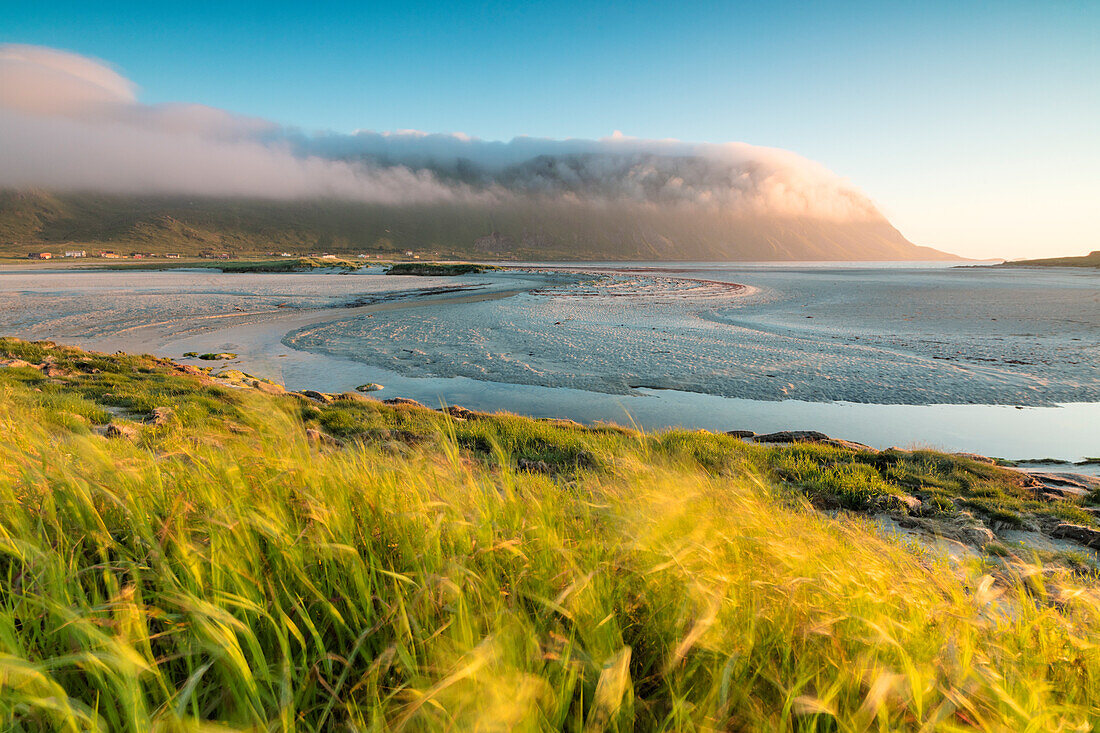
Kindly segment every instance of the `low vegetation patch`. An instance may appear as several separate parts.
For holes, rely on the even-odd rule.
[[[946,512],[963,500],[1029,513],[1025,488],[1010,470],[933,452],[872,452],[817,445],[760,446],[698,430],[654,433],[381,402],[361,395],[267,394],[242,377],[227,387],[202,370],[146,356],[96,354],[49,344],[0,339],[0,442],[0,724],[3,730],[829,730],[1085,730],[1100,712],[1100,597],[1086,553],[1034,554],[999,541],[977,562],[952,563],[884,535],[856,510],[917,493]]]
[[[88,265],[97,269],[118,270],[156,270],[193,269],[197,268],[217,270],[228,273],[276,273],[307,272],[312,270],[332,268],[342,270],[350,270],[359,269],[363,264],[343,258],[319,257],[287,257],[278,259],[258,260],[247,259],[239,260],[207,260],[167,262],[163,261],[131,262],[119,262],[108,264],[92,263]]]
[[[469,263],[417,263],[400,263],[392,265],[385,273],[391,275],[440,276],[453,276],[482,273],[483,272],[504,269],[497,266]]]

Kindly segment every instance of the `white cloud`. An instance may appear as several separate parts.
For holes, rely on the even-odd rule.
[[[507,142],[483,141],[461,133],[434,134],[413,130],[310,135],[286,130],[270,122],[195,104],[144,105],[137,101],[134,84],[100,61],[53,49],[12,45],[0,46],[0,185],[10,187],[37,186],[58,189],[92,189],[123,193],[179,193],[287,198],[332,197],[389,204],[435,201],[499,202],[515,197],[548,197],[562,201],[719,209],[734,216],[792,216],[844,221],[882,218],[864,194],[823,167],[791,152],[739,143],[703,144],[633,138],[617,131],[602,140],[517,138]]]

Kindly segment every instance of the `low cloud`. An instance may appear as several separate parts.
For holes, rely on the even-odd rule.
[[[413,131],[307,135],[269,122],[195,104],[144,105],[137,100],[136,86],[103,62],[46,47],[0,45],[0,186],[135,193],[174,193],[290,199],[326,197],[393,205],[433,202],[501,203],[518,198],[600,206],[626,204],[647,207],[708,208],[733,216],[818,218],[837,222],[882,219],[872,203],[849,183],[819,165],[788,151],[737,143],[703,144],[637,139],[617,134],[598,140],[554,140],[520,137],[507,142],[483,141],[459,134],[429,134]]]

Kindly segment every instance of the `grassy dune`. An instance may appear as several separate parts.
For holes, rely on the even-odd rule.
[[[218,384],[203,372],[147,357],[98,355],[47,345],[0,340],[0,481],[0,727],[6,730],[713,730],[1085,730],[1100,714],[1100,600],[1091,573],[1000,553],[955,565],[880,535],[859,513],[825,513],[813,507],[892,507],[892,497],[920,490],[933,511],[977,499],[1011,514],[1029,510],[1014,473],[931,452],[878,454],[821,446],[762,447],[699,431],[649,434],[520,418],[446,413],[355,398],[311,400],[235,374]],[[1066,501],[1042,510],[1089,521],[1081,507]]]

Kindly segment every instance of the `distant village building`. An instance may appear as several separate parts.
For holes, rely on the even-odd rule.
[[[170,259],[180,259],[181,255],[177,253],[167,253],[166,255],[165,253],[165,258]]]
[[[41,260],[47,260],[52,259],[52,254],[49,252],[33,252],[28,255],[28,259]]]
[[[66,250],[63,254],[64,257],[69,258],[81,258],[86,257],[86,250]]]
[[[413,256],[413,252],[410,250],[406,250],[404,253],[404,255],[408,257],[412,257]]]
[[[104,258],[113,259],[120,258],[120,255],[118,253],[111,251],[99,251],[99,257]]]

